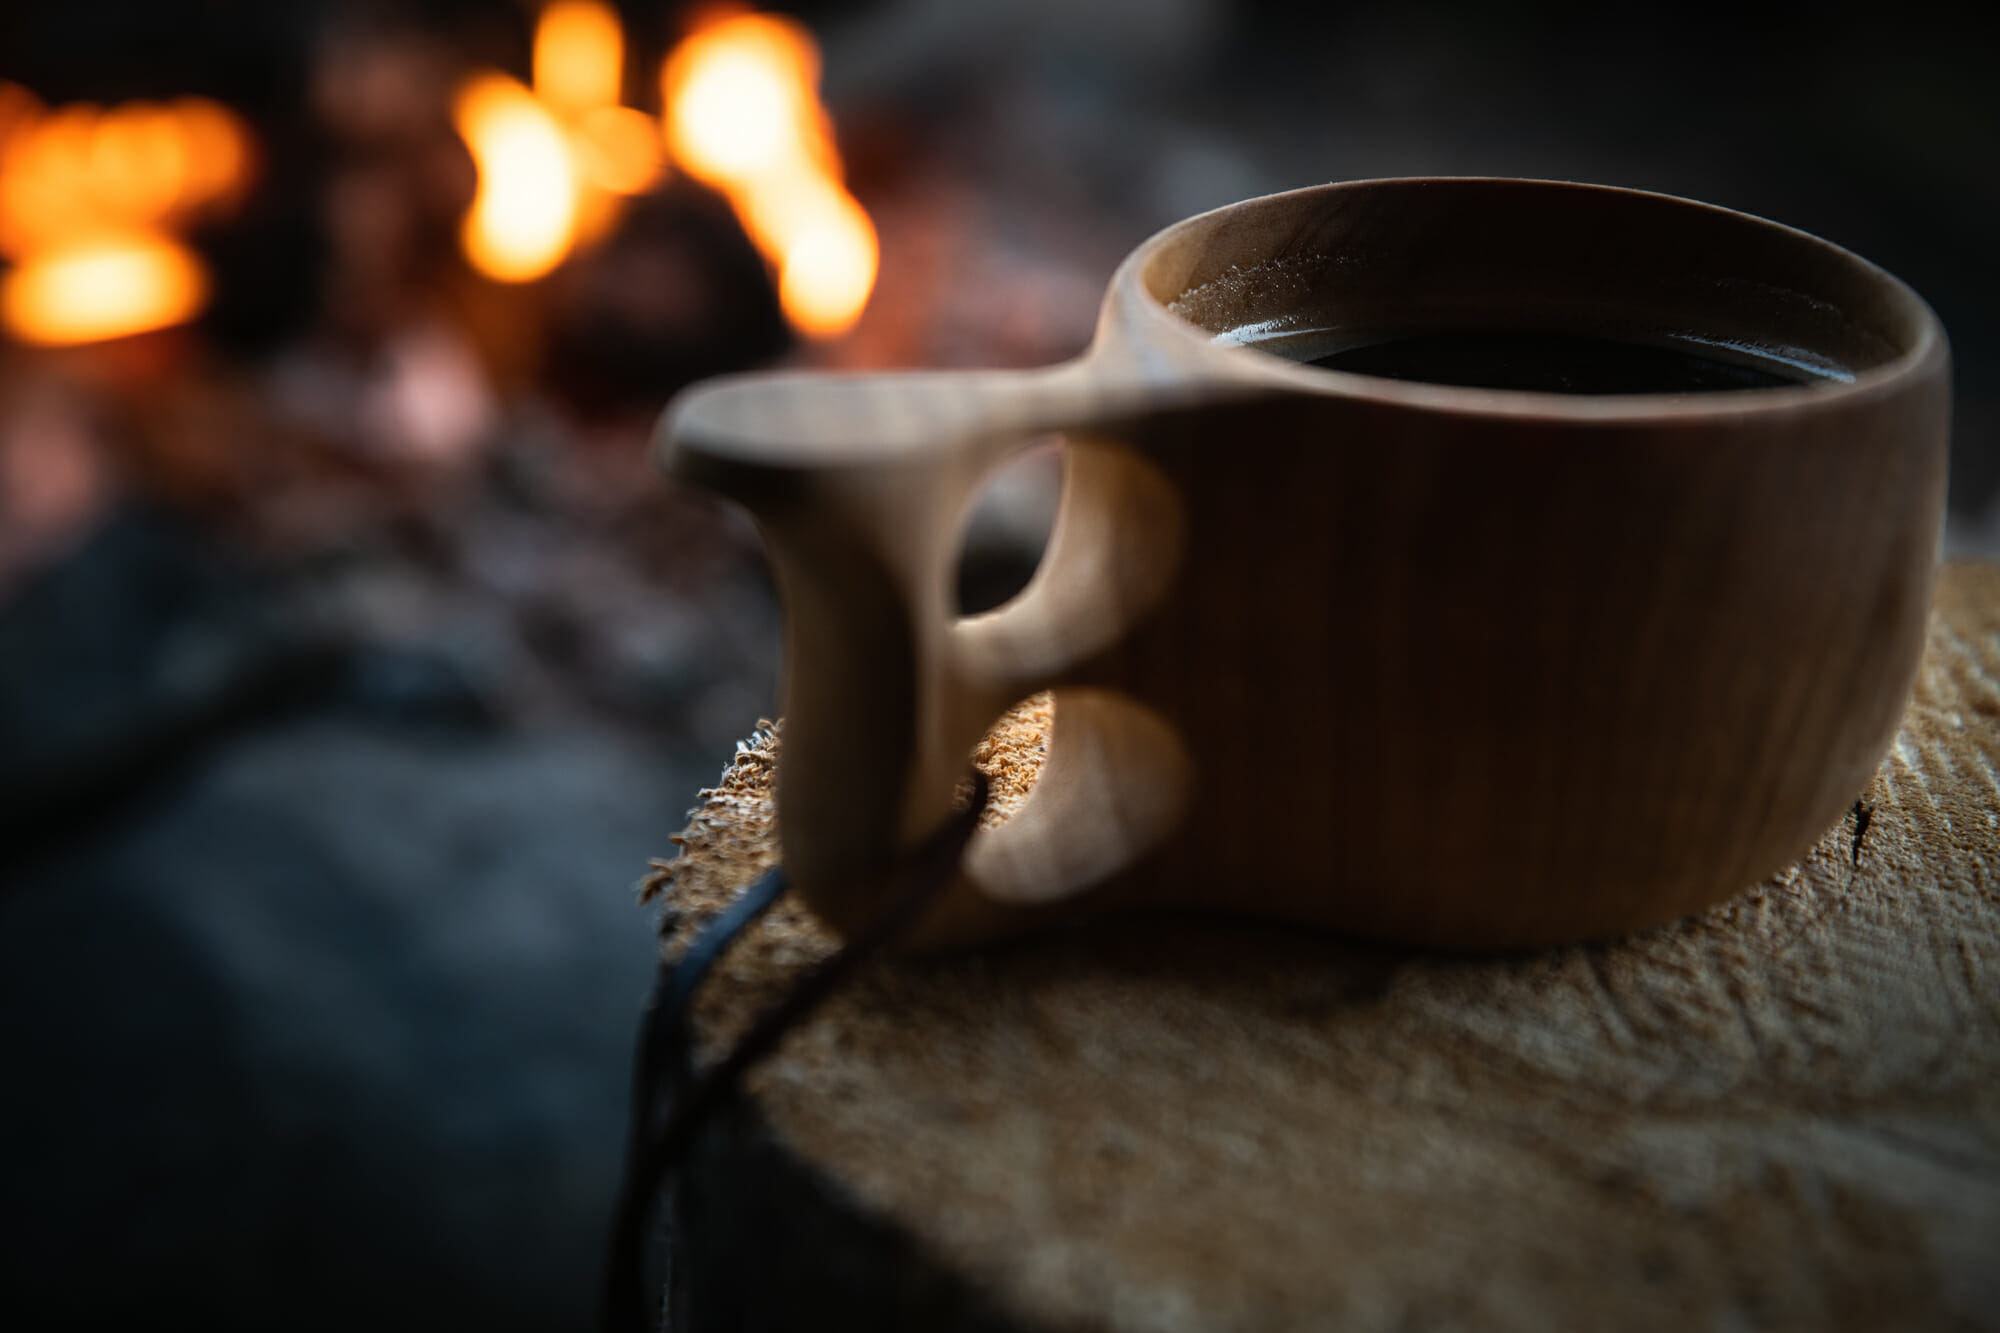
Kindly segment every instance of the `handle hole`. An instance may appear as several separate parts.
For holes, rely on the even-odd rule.
[[[1028,585],[1045,554],[1054,525],[1063,482],[1065,450],[1060,435],[1047,434],[1009,458],[987,476],[969,506],[961,533],[954,583],[958,615],[965,616],[993,610],[1012,600]]]
[[[1176,728],[1153,710],[1116,690],[1066,686],[1016,705],[995,729],[1002,745],[1012,743],[1014,760],[1033,772],[1018,796],[1001,790],[1012,785],[974,755],[1005,803],[992,815],[1000,821],[967,847],[967,875],[985,896],[999,902],[1023,904],[1056,902],[1099,886],[1156,850],[1180,823],[1193,789],[1193,763]],[[1038,735],[1041,743],[1031,755],[1022,753]]]

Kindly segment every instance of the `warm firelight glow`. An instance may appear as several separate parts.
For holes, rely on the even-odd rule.
[[[9,273],[0,287],[0,318],[21,341],[47,345],[70,345],[110,339],[182,323],[198,314],[207,296],[207,276],[194,256],[183,245],[162,235],[134,234],[125,237],[107,236],[32,254]]]
[[[596,108],[620,103],[624,56],[624,35],[614,9],[598,0],[557,0],[543,12],[536,28],[533,55],[533,82],[536,94],[561,115],[575,116]]]
[[[810,337],[829,337],[844,331],[858,319],[874,284],[880,255],[873,223],[844,188],[827,118],[817,99],[819,53],[810,33],[796,22],[774,15],[738,12],[698,28],[670,54],[661,72],[666,144],[676,163],[729,198],[749,235],[778,272],[780,301],[791,324]]]
[[[509,283],[532,281],[551,271],[577,246],[605,232],[617,216],[619,197],[642,193],[659,181],[662,153],[651,119],[620,102],[625,57],[623,30],[612,7],[598,0],[556,0],[539,17],[534,41],[532,90],[495,71],[478,74],[461,87],[455,100],[454,120],[474,159],[478,175],[477,194],[461,230],[466,257],[485,275]]]
[[[662,73],[667,142],[676,159],[701,180],[736,183],[787,170],[802,159],[824,166],[831,155],[824,117],[815,98],[820,66],[816,47],[809,33],[797,22],[775,15],[739,13],[698,29],[670,54]]]
[[[857,320],[874,285],[880,255],[873,223],[844,187],[830,124],[818,100],[819,50],[805,27],[780,16],[734,11],[710,19],[675,48],[662,67],[663,121],[660,126],[620,101],[625,54],[623,31],[612,7],[601,0],[556,0],[541,13],[534,40],[532,90],[499,73],[478,74],[458,92],[454,119],[478,166],[479,185],[461,234],[467,256],[483,273],[503,282],[526,282],[550,272],[577,246],[604,232],[616,217],[619,198],[651,189],[662,172],[662,147],[692,175],[723,193],[776,274],[781,304],[792,325],[811,338],[837,335]]]
[[[575,238],[578,188],[572,155],[561,126],[529,90],[504,75],[487,73],[476,77],[459,90],[454,107],[455,124],[475,159],[479,179],[474,201],[460,232],[467,256],[479,269],[504,282],[525,282],[544,275],[564,258]]]
[[[782,256],[779,288],[780,304],[794,325],[810,337],[830,337],[845,331],[857,321],[873,288],[879,261],[876,235],[870,218],[857,202],[843,192],[828,199],[825,207],[798,219],[790,228]]]
[[[593,107],[579,118],[574,128],[572,143],[582,175],[603,189],[618,195],[635,195],[651,187],[660,175],[661,153],[654,122],[643,113],[617,104]]]
[[[213,102],[191,97],[168,103],[134,102],[106,109],[83,103],[47,110],[25,89],[0,83],[0,252],[15,263],[0,284],[0,323],[21,342],[64,345],[112,339],[183,323],[198,314],[206,300],[209,279],[196,256],[172,234],[173,229],[232,200],[248,179],[249,136],[236,116]]]

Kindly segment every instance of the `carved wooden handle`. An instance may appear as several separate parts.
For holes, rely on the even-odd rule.
[[[1162,404],[1158,389],[1138,382],[1105,383],[1081,362],[1043,370],[835,377],[796,373],[739,377],[698,386],[674,404],[660,428],[665,470],[743,503],[761,529],[786,610],[785,747],[777,791],[788,869],[815,908],[845,932],[865,918],[888,867],[946,816],[971,746],[1006,706],[1107,647],[1166,593],[1178,562],[1181,522],[1176,491],[1137,451],[1109,435],[1072,436],[1063,502],[1050,548],[1029,587],[1011,603],[981,617],[957,617],[952,588],[964,516],[980,484],[996,465],[1046,430],[1136,420]],[[1144,849],[1177,814],[1188,767],[1167,724],[1114,693],[1090,690],[1060,701],[1061,731],[1044,776],[1050,797],[1011,835],[974,848],[967,873],[996,899],[1042,898],[1105,876]],[[1190,394],[1184,383],[1168,394],[1180,406]]]

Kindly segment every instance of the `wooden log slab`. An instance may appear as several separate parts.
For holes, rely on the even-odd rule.
[[[1297,930],[1213,919],[1129,918],[963,957],[874,965],[783,1045],[707,1132],[678,1184],[674,1225],[675,1329],[846,1327],[948,1329],[1836,1329],[2000,1327],[2000,565],[1955,564],[1943,572],[1918,691],[1891,752],[1854,809],[1793,867],[1706,914],[1614,942],[1499,956],[1453,956],[1362,946]],[[776,859],[770,784],[779,737],[761,731],[694,813],[671,871],[671,903],[684,921],[705,919]],[[832,938],[789,901],[738,944],[708,983],[695,1017],[700,1059],[713,1059]],[[1002,812],[1032,778],[1046,716],[1031,707],[1014,712],[980,750]],[[1225,832],[1220,830],[1211,874],[1230,874]]]

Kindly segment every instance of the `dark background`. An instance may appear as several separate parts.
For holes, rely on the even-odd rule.
[[[448,253],[424,251],[363,301],[328,181],[371,170],[390,150],[342,140],[315,97],[337,34],[523,71],[532,10],[510,4],[66,0],[0,10],[0,74],[52,101],[207,93],[243,111],[265,150],[258,188],[236,221],[201,238],[218,274],[218,300],[166,371],[63,407],[106,438],[107,497],[0,581],[0,1308],[53,1328],[144,1320],[222,1328],[563,1328],[585,1319],[621,1140],[628,1044],[650,974],[653,920],[630,890],[731,748],[773,704],[777,616],[745,528],[652,480],[641,455],[649,416],[689,378],[778,356],[831,365],[1038,363],[1080,349],[1116,259],[1159,225],[1235,199],[1329,179],[1433,173],[1569,177],[1681,193],[1779,219],[1849,246],[1909,280],[1944,317],[1958,361],[1950,546],[2000,554],[2000,192],[1993,45],[1961,10],[1922,6],[1335,5],[938,0],[800,6],[825,45],[825,83],[856,193],[881,226],[884,274],[868,316],[838,345],[784,350],[757,268],[714,204],[679,186],[632,223],[634,254],[695,254],[706,285],[686,328],[606,315],[585,278],[621,271],[593,258],[540,314],[467,290]],[[302,374],[364,391],[414,311],[430,312],[492,365],[493,424],[448,468],[372,450],[366,426],[285,408]],[[0,346],[0,450],[34,430],[51,360]],[[678,7],[623,2],[637,70],[651,70],[679,28]],[[177,451],[130,446],[192,399],[206,405]],[[541,354],[509,361],[493,327],[541,322]],[[1032,495],[995,517],[996,542],[1034,523]]]

